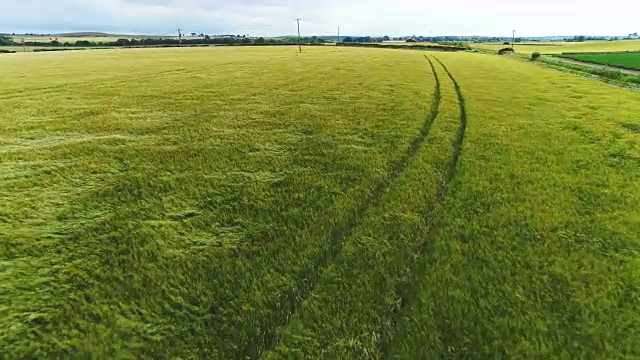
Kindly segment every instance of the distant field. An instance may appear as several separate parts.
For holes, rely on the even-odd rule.
[[[0,50],[18,51],[23,51],[23,47],[21,46],[0,46]],[[1,55],[7,55],[5,54],[0,54]]]
[[[159,359],[640,359],[640,144],[640,93],[518,61],[490,55],[321,46],[305,48],[302,55],[293,47],[132,49],[0,55],[0,359]]]
[[[74,43],[77,41],[103,42],[112,42],[118,40],[118,37],[72,37],[38,36],[25,36],[24,38],[26,42],[38,42],[47,43],[57,39],[59,42],[63,43],[65,42]],[[13,37],[13,41],[17,43],[21,43],[23,37],[18,36]]]
[[[591,55],[585,54],[576,54],[558,55],[562,57],[593,63],[613,66],[640,70],[640,53],[621,53],[617,54],[595,54]]]
[[[10,50],[15,51],[20,53],[25,51],[26,49],[26,52],[33,52],[34,50],[41,49],[51,49],[51,47],[37,46],[27,46],[23,48],[22,46],[2,46],[1,45],[0,50],[6,49],[4,50]],[[61,46],[59,47],[55,47],[56,50],[62,50],[67,49],[71,50],[86,49],[90,49],[92,48],[74,47],[67,47]]]
[[[92,36],[82,37],[67,37],[59,36],[61,37],[51,36],[24,36],[25,41],[30,42],[44,42],[42,43],[50,42],[57,39],[59,42],[63,43],[67,42],[71,43],[75,43],[77,41],[104,42],[114,42],[121,38],[134,39],[162,38],[165,39],[177,39],[177,36],[131,36],[124,35],[120,36],[105,36],[96,37]],[[14,42],[19,43],[22,41],[23,36],[16,36],[12,38]],[[201,37],[190,37],[186,36],[182,39],[197,39]]]
[[[631,51],[640,50],[640,40],[626,40],[622,41],[598,41],[578,43],[560,42],[542,42],[537,45],[523,45],[515,44],[515,48],[516,52],[527,53],[539,52],[543,54],[557,54],[565,52],[602,52],[625,51]],[[511,46],[507,45],[492,43],[479,43],[477,44],[470,44],[473,48],[497,51],[505,47]]]

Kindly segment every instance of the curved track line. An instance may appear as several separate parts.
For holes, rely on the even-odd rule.
[[[444,180],[437,190],[435,202],[429,205],[426,212],[428,230],[427,234],[417,245],[409,261],[407,276],[403,277],[404,280],[400,281],[396,287],[396,293],[400,301],[400,306],[391,311],[391,323],[383,327],[380,331],[379,349],[383,359],[390,359],[389,339],[389,330],[396,326],[406,310],[412,303],[414,297],[412,285],[417,280],[416,277],[419,260],[425,252],[430,240],[433,238],[436,228],[436,210],[440,204],[444,201],[447,189],[450,183],[453,179],[457,170],[467,127],[467,117],[465,100],[460,86],[446,66],[436,57],[432,55],[435,60],[439,63],[452,81],[456,91],[460,109],[460,123],[454,143],[454,149],[451,160],[445,176]],[[428,56],[424,55],[428,60]]]
[[[248,340],[244,349],[240,350],[236,357],[243,358],[258,359],[262,353],[274,347],[277,341],[278,329],[287,325],[303,301],[307,299],[315,287],[318,279],[324,268],[331,264],[340,253],[343,239],[351,235],[353,231],[364,219],[370,208],[378,204],[385,191],[397,177],[401,174],[423,144],[432,126],[438,115],[441,99],[441,84],[433,62],[428,58],[435,81],[433,96],[430,112],[422,126],[419,133],[412,141],[407,150],[394,165],[387,176],[377,186],[372,193],[354,212],[351,216],[335,225],[328,238],[328,245],[319,257],[313,261],[297,275],[295,285],[283,292],[279,297],[270,307],[270,314],[255,327],[254,333]]]
[[[445,65],[439,59],[434,56],[435,60],[438,61],[454,84],[458,99],[460,108],[460,128],[456,140],[453,161],[451,164],[447,178],[447,183],[451,181],[455,175],[459,162],[459,158],[462,150],[462,146],[466,134],[467,124],[467,116],[465,99],[459,84]]]

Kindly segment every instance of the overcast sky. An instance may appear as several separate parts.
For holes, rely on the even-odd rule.
[[[609,1],[577,0],[532,0],[526,1],[478,0],[394,0],[233,0],[0,0],[0,32],[19,33],[27,32],[48,33],[83,31],[101,31],[114,33],[171,35],[179,25],[188,33],[193,32],[213,34],[249,34],[253,36],[271,36],[295,34],[295,18],[303,18],[302,27],[303,35],[333,35],[340,25],[342,35],[477,35],[508,36],[513,28],[522,36],[573,35],[626,35],[640,30],[640,0],[613,0]]]

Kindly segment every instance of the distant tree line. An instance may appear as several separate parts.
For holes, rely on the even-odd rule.
[[[389,44],[367,43],[346,42],[336,43],[337,46],[358,47],[369,47],[389,49],[417,50],[424,50],[447,51],[460,51],[467,50],[470,48],[467,46],[459,46],[458,43],[448,43],[420,45],[414,45],[410,46],[405,44]]]
[[[342,39],[342,42],[349,43],[376,43],[390,40],[389,36],[379,37],[363,36],[365,37],[346,37]]]
[[[181,40],[173,38],[150,38],[134,39],[122,38],[112,42],[100,42],[85,40],[79,40],[75,42],[60,42],[57,39],[49,42],[43,42],[25,41],[25,46],[54,47],[114,47],[137,46],[160,46],[164,45],[168,46],[187,45],[292,45],[298,43],[298,37],[274,38],[265,38],[261,37],[257,38],[241,37],[212,37],[205,35],[204,37],[195,39],[183,39]],[[306,45],[322,44],[328,41],[314,36],[301,38],[301,42]],[[7,45],[21,45],[22,43],[17,44],[9,37],[0,37],[0,46]]]
[[[430,43],[445,44],[449,45],[454,44],[461,44],[469,42],[502,41],[506,41],[506,38],[489,38],[473,37],[451,36],[417,36],[394,37],[385,36],[379,37],[366,36],[358,37],[349,36],[342,38],[341,42],[348,43],[378,43],[388,41],[402,41],[410,43]],[[522,41],[522,39],[518,37],[517,42]],[[511,37],[507,40],[511,41]]]
[[[631,34],[627,37],[614,37],[592,36],[575,36],[571,39],[566,39],[567,42],[575,42],[596,41],[607,41],[605,40],[613,41],[627,39],[632,39],[637,37],[637,33],[633,34]]]

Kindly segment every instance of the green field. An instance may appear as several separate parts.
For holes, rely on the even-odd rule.
[[[300,55],[293,47],[136,49],[0,55],[0,127],[0,329],[0,358],[346,359],[351,358],[640,358],[640,239],[640,93],[506,58],[467,53],[435,53],[335,47],[310,47]]]
[[[640,51],[640,40],[623,40],[619,41],[600,41],[578,42],[542,42],[534,44],[530,43],[523,45],[516,43],[514,47],[516,52],[525,53],[529,53],[538,52],[542,54],[558,54],[566,52],[603,52],[626,51]],[[486,50],[497,51],[505,47],[510,47],[510,45],[505,45],[501,43],[479,43],[475,44],[470,44],[472,48]]]
[[[640,53],[618,53],[616,54],[612,53],[610,54],[564,54],[559,56],[566,58],[573,59],[586,62],[612,66],[640,70]]]

